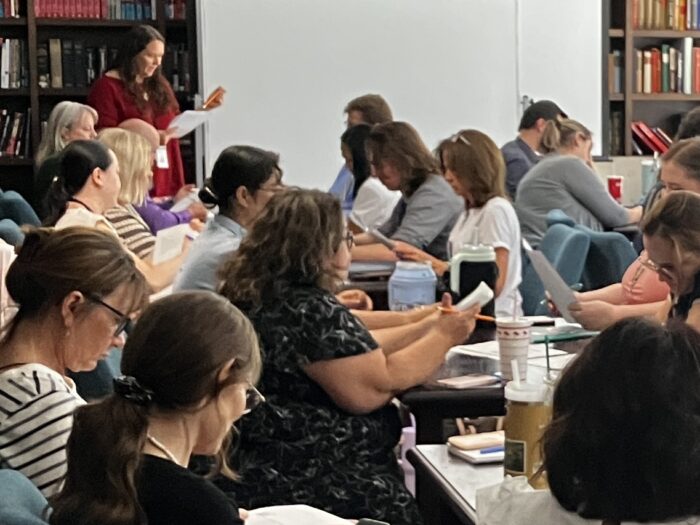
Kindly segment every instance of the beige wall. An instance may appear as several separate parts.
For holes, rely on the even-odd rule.
[[[604,181],[608,175],[620,175],[624,177],[623,186],[623,204],[628,205],[635,204],[641,197],[641,161],[647,159],[652,159],[649,157],[629,156],[631,157],[612,157],[611,161],[595,163],[596,169],[598,173]]]

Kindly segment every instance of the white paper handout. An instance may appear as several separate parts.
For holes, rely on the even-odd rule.
[[[318,509],[304,505],[283,505],[277,506],[266,507],[250,510],[248,517],[245,521],[246,525],[306,525],[310,524],[319,525],[349,525],[350,521],[335,516]]]
[[[209,120],[212,112],[210,111],[205,111],[187,110],[175,117],[170,123],[169,128],[176,128],[175,138],[181,138],[189,133]]]
[[[550,294],[552,301],[566,321],[572,323],[576,323],[575,319],[568,310],[568,306],[577,301],[574,293],[557,272],[549,261],[542,252],[534,250],[527,241],[523,240],[523,246],[529,257],[534,269],[541,280],[546,291]]]
[[[178,256],[182,251],[185,237],[190,230],[189,224],[181,224],[179,225],[164,229],[157,232],[152,258],[155,265]]]

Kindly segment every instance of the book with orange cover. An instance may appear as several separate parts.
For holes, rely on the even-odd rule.
[[[700,93],[700,47],[693,47],[693,84],[692,88],[693,93]]]

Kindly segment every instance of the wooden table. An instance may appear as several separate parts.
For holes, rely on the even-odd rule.
[[[474,525],[476,521],[476,491],[481,488],[497,484],[503,480],[503,464],[474,465],[452,456],[447,452],[447,446],[443,445],[419,445],[408,451],[407,458],[416,470],[416,498],[426,525]]]

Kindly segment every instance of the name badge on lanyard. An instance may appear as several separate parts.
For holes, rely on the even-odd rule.
[[[156,150],[156,166],[161,169],[168,169],[169,165],[168,156],[166,146],[159,146]]]

